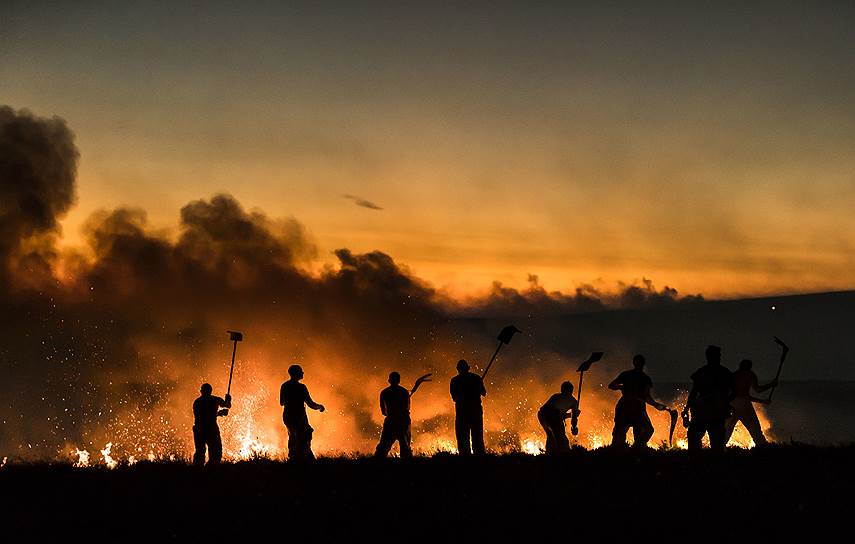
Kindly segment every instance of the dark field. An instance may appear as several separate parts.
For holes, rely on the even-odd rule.
[[[308,466],[263,460],[224,465],[215,469],[196,469],[180,463],[140,463],[132,467],[79,469],[66,465],[9,465],[0,470],[1,509],[5,534],[24,536],[28,542],[54,537],[63,542],[182,541],[239,541],[269,535],[278,541],[305,540],[380,541],[484,539],[519,542],[588,537],[607,540],[644,538],[665,541],[709,540],[721,537],[766,541],[774,537],[817,536],[842,530],[841,539],[848,542],[852,523],[855,446],[829,448],[789,445],[750,451],[733,450],[720,457],[705,455],[692,460],[682,451],[651,452],[640,456],[603,449],[594,451],[576,450],[563,458],[510,455],[475,460],[445,455],[404,462],[394,458],[381,463],[371,459],[322,459]]]

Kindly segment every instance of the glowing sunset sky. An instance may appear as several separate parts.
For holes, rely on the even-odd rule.
[[[78,204],[64,223],[67,243],[76,243],[80,226],[94,210],[130,204],[146,209],[154,226],[174,227],[181,205],[223,191],[275,217],[294,216],[306,225],[319,246],[319,262],[331,262],[333,248],[385,251],[426,279],[459,293],[485,288],[495,279],[517,286],[532,272],[549,288],[564,289],[600,279],[606,284],[642,278],[710,296],[854,288],[855,256],[855,8],[847,2],[698,6],[680,2],[648,9],[635,2],[594,9],[563,3],[498,3],[416,7],[315,3],[285,9],[276,3],[127,6],[111,3],[39,8],[14,0],[0,6],[0,103],[66,119],[81,151]],[[380,210],[357,205],[359,198],[375,203]]]

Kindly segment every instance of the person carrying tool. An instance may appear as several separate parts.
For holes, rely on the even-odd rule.
[[[621,396],[615,408],[614,426],[612,436],[612,446],[619,447],[626,447],[626,433],[632,427],[633,435],[633,448],[646,448],[649,441],[653,437],[654,429],[647,413],[646,407],[647,403],[660,411],[667,410],[667,406],[655,400],[651,393],[653,384],[652,379],[643,371],[646,361],[643,355],[638,354],[633,357],[633,368],[620,373],[608,386],[611,390],[621,391]]]
[[[410,391],[400,385],[401,378],[399,372],[391,372],[388,379],[390,386],[382,390],[380,397],[380,407],[382,415],[385,416],[380,439],[375,451],[375,457],[386,457],[395,441],[399,442],[400,454],[401,458],[412,458],[410,423]]]
[[[314,456],[311,449],[311,442],[313,429],[309,424],[305,406],[324,413],[325,407],[313,401],[305,384],[299,383],[304,375],[302,367],[295,364],[287,368],[290,379],[282,384],[280,391],[280,404],[283,408],[283,421],[288,431],[288,460],[300,461],[313,460]]]
[[[762,386],[759,385],[758,378],[752,369],[752,360],[745,359],[740,362],[739,369],[734,372],[732,376],[733,381],[734,397],[730,404],[733,412],[726,422],[725,427],[725,444],[730,440],[736,424],[740,422],[744,425],[756,445],[766,444],[767,440],[763,434],[760,423],[752,403],[770,404],[771,400],[758,398],[751,395],[751,390],[761,393],[776,386],[778,382],[777,378]]]
[[[193,410],[194,418],[193,433],[195,450],[193,460],[194,466],[201,466],[205,464],[206,447],[208,455],[208,466],[220,464],[222,457],[222,443],[217,420],[217,416],[226,416],[231,405],[231,396],[227,393],[224,399],[212,395],[213,388],[209,383],[203,383],[200,389],[201,395],[193,402]]]
[[[726,446],[725,433],[725,424],[732,411],[730,402],[733,398],[733,381],[731,372],[721,365],[721,347],[709,345],[705,352],[707,363],[691,376],[693,383],[683,413],[684,421],[691,412],[691,417],[687,432],[689,450],[693,452],[702,449],[702,438],[708,432],[711,450],[722,452]]]
[[[579,415],[578,402],[573,396],[573,383],[566,381],[560,385],[560,392],[552,395],[542,407],[538,410],[537,417],[546,434],[545,450],[548,455],[568,452],[570,448],[569,440],[567,436],[564,423],[566,419],[571,418],[571,427],[576,428]]]
[[[483,411],[481,397],[486,395],[486,390],[481,377],[469,371],[470,367],[466,361],[462,359],[457,362],[458,375],[452,378],[450,382],[450,392],[455,405],[455,430],[459,455],[469,455],[473,453],[477,455],[485,455],[485,450],[483,430]]]

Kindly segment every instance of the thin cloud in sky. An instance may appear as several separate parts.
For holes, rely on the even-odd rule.
[[[356,205],[362,207],[374,210],[383,210],[383,208],[376,204],[372,202],[355,195],[345,194],[342,198],[353,200]]]

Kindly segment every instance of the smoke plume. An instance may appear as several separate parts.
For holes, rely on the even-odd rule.
[[[607,293],[586,285],[569,294],[546,290],[533,275],[527,288],[519,291],[496,283],[487,295],[463,301],[452,301],[382,251],[358,254],[344,248],[334,251],[339,264],[314,274],[308,269],[318,252],[305,226],[294,218],[272,219],[260,211],[248,211],[228,193],[194,201],[181,208],[176,237],[151,228],[142,209],[124,208],[95,212],[85,224],[85,247],[64,258],[62,279],[57,276],[59,221],[74,203],[77,151],[71,131],[61,119],[42,119],[4,106],[0,111],[0,258],[3,267],[2,340],[0,351],[2,419],[0,452],[31,458],[52,458],[82,448],[93,452],[112,441],[114,455],[138,458],[188,455],[192,443],[190,406],[202,382],[212,383],[216,394],[225,394],[231,348],[225,330],[242,330],[246,340],[238,346],[232,414],[221,422],[227,455],[281,454],[286,439],[278,404],[278,388],[290,363],[302,363],[313,398],[327,406],[325,414],[311,413],[319,453],[372,451],[381,420],[376,400],[390,370],[399,370],[407,387],[419,375],[433,371],[434,382],[425,384],[413,398],[415,446],[425,452],[452,448],[452,408],[447,388],[456,360],[464,357],[481,369],[495,348],[495,333],[511,320],[525,331],[503,354],[488,379],[487,428],[498,449],[540,436],[534,412],[563,379],[574,378],[573,365],[594,349],[607,349],[612,363],[603,363],[593,374],[585,414],[600,427],[607,424],[613,399],[598,385],[643,345],[627,340],[634,321],[617,332],[605,325],[619,315],[702,306],[700,296],[680,297],[674,289],[657,290],[648,279]]]

